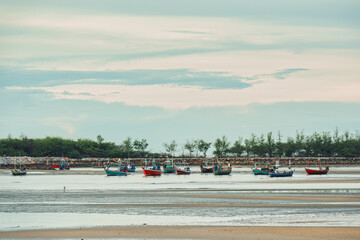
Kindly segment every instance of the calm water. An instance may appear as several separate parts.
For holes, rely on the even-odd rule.
[[[331,174],[320,176],[308,176],[303,172],[296,172],[292,178],[273,179],[266,176],[254,176],[248,171],[235,172],[230,176],[215,176],[211,174],[194,173],[187,176],[178,176],[174,174],[170,174],[159,177],[144,177],[139,171],[123,177],[108,177],[104,175],[64,175],[30,172],[25,176],[13,176],[7,171],[1,171],[0,176],[0,231],[24,229],[35,229],[69,227],[156,225],[229,225],[244,226],[248,225],[269,226],[360,226],[360,202],[320,202],[285,200],[265,200],[224,198],[228,196],[253,195],[314,195],[337,196],[360,196],[360,187],[358,183],[296,183],[295,180],[324,179],[360,179],[360,174]],[[309,204],[309,207],[299,206],[297,204]],[[319,204],[324,204],[332,207],[319,207]],[[192,207],[187,207],[182,204],[192,204]],[[282,204],[288,207],[277,207]],[[311,205],[317,203],[317,208]],[[200,206],[205,203],[208,207]],[[65,185],[66,191],[62,191]]]

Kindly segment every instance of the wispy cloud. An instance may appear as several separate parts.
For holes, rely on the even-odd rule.
[[[255,84],[250,87],[242,89],[207,89],[197,86],[180,86],[172,84],[162,85],[142,85],[138,86],[120,85],[98,85],[94,84],[90,85],[63,85],[52,87],[7,87],[8,90],[40,90],[53,94],[54,99],[83,100],[87,100],[98,101],[107,103],[120,102],[130,106],[157,107],[168,109],[185,109],[193,107],[215,107],[238,106],[244,106],[255,103],[266,104],[270,104],[280,102],[360,102],[360,96],[357,89],[360,89],[360,83],[355,81],[338,84],[335,76],[324,76],[315,77],[317,72],[308,71],[295,73],[285,81],[277,78],[270,78],[265,81]]]

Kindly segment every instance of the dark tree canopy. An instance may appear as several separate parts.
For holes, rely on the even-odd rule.
[[[283,137],[279,131],[275,136],[272,132],[258,136],[253,134],[248,138],[239,137],[233,144],[224,136],[220,138],[216,139],[214,143],[208,142],[201,139],[188,141],[183,145],[187,149],[190,157],[199,152],[205,157],[207,152],[212,145],[214,149],[213,154],[219,157],[230,156],[245,156],[290,157],[294,156],[307,157],[360,157],[360,132],[351,133],[347,131],[341,134],[337,129],[333,132],[324,132],[320,133],[316,132],[310,135],[306,135],[302,132],[297,131],[295,137],[288,137],[283,142]],[[137,139],[134,141],[129,137],[125,138],[119,145],[113,142],[106,142],[102,136],[98,135],[95,140],[87,139],[80,139],[74,140],[55,137],[36,138],[32,139],[27,137],[23,134],[18,138],[14,138],[9,134],[8,138],[0,139],[0,156],[25,156],[40,157],[49,156],[77,158],[92,157],[105,157],[109,158],[122,157],[152,157],[163,156],[166,154],[156,153],[152,153],[146,150],[149,145],[146,139]],[[163,144],[166,152],[173,156],[176,152],[178,144],[173,140]]]

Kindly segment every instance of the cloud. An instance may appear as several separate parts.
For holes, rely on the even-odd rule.
[[[77,14],[52,10],[35,14],[24,11],[10,11],[6,9],[0,11],[1,16],[0,21],[3,30],[0,36],[0,43],[3,47],[2,52],[2,58],[19,59],[43,56],[57,56],[90,55],[94,57],[96,62],[92,64],[98,64],[97,56],[124,54],[144,54],[153,52],[195,49],[213,50],[234,50],[254,48],[302,50],[325,45],[330,48],[335,46],[344,48],[358,43],[360,39],[360,34],[357,29],[309,25],[300,25],[282,24],[265,21],[256,21],[243,18],[172,16],[143,16],[107,14],[107,15],[81,13]],[[82,69],[76,63],[67,70]],[[84,63],[91,64],[94,59],[89,57]],[[43,67],[42,62],[33,64],[39,68]],[[57,63],[53,62],[53,67],[57,67]],[[64,69],[60,64],[59,69]]]
[[[244,106],[255,103],[268,104],[283,102],[360,102],[360,96],[358,92],[360,85],[359,81],[351,81],[339,83],[337,76],[313,70],[314,71],[301,71],[293,74],[285,80],[269,76],[269,78],[243,89],[207,89],[197,86],[179,86],[174,84],[152,85],[113,85],[85,84],[63,85],[51,87],[7,87],[6,90],[39,90],[51,93],[56,100],[64,99],[71,100],[85,100],[98,101],[108,103],[120,102],[130,106],[153,107],[158,107],[168,109],[185,109],[195,107],[215,107],[238,106]]]

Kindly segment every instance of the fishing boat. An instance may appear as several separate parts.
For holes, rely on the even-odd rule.
[[[128,168],[128,172],[135,172],[136,170],[135,164],[129,164]]]
[[[124,162],[126,163],[124,164],[123,164],[121,169],[124,171],[131,172],[135,172],[136,170],[135,164],[130,164],[130,161],[129,160]]]
[[[294,172],[294,170],[286,171],[287,170],[281,171],[275,170],[275,172],[269,174],[271,178],[272,177],[292,177],[292,176]]]
[[[214,169],[213,171],[214,175],[229,175],[231,173],[232,169],[231,165],[232,164],[228,163],[227,166],[222,165],[224,164],[214,165]]]
[[[320,175],[327,174],[329,170],[329,167],[323,168],[321,167],[321,163],[319,160],[319,169],[310,169],[309,165],[309,161],[308,163],[308,167],[306,168],[305,169],[306,172],[310,175]]]
[[[177,168],[173,163],[173,160],[169,161],[171,160],[166,160],[164,165],[163,168],[163,173],[175,173],[175,172]]]
[[[257,168],[257,164],[255,162],[255,167],[252,171],[254,175],[268,175],[272,172],[274,172],[274,169],[270,168],[270,164],[268,162],[265,167],[261,168]]]
[[[70,170],[69,164],[68,161],[62,161],[60,165],[52,165],[50,166],[58,170]]]
[[[11,171],[13,173],[11,174],[15,176],[22,175],[26,175],[27,172],[26,169],[15,169]]]
[[[214,169],[214,168],[213,166],[209,166],[207,161],[205,161],[205,165],[202,164],[200,165],[201,173],[213,173]]]
[[[105,169],[105,172],[107,176],[127,176],[127,172],[122,170],[115,170]]]
[[[119,161],[118,164],[118,168],[116,169],[110,169],[110,165],[109,161],[108,164],[106,168],[104,169],[107,176],[127,176],[127,170],[124,170],[122,167],[121,161]]]
[[[162,173],[162,169],[161,171],[160,165],[156,165],[155,163],[155,159],[154,161],[153,159],[152,166],[146,166],[146,159],[145,162],[145,166],[142,167],[143,171],[143,174],[146,176],[161,176]]]
[[[189,175],[191,172],[191,170],[189,166],[188,167],[186,163],[183,163],[185,164],[181,167],[177,167],[176,170],[176,174],[179,175]]]
[[[16,168],[16,164],[14,159],[14,169],[11,171],[12,175],[16,176],[21,175],[26,175],[27,171],[26,172],[26,168],[21,166],[21,162],[20,161],[20,165],[19,169]]]
[[[281,169],[281,171],[278,169],[280,165],[279,166],[279,161],[276,161],[276,165],[274,167],[275,170],[269,174],[271,178],[272,177],[292,177],[292,176],[295,171],[291,169],[291,160],[289,160],[289,165],[288,170],[289,168],[288,172],[287,170],[282,171]]]

